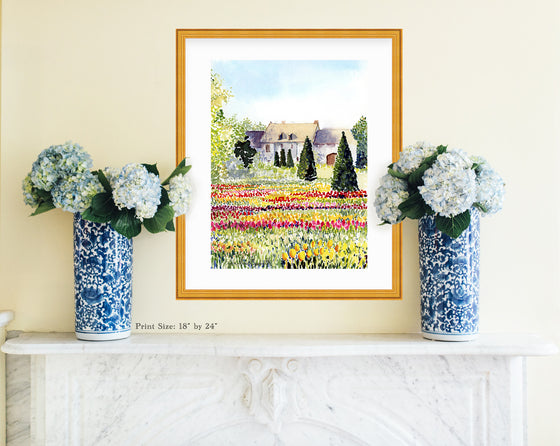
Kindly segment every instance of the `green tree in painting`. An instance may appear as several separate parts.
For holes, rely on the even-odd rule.
[[[300,158],[297,169],[297,176],[302,179],[304,178],[307,170],[307,156],[306,154],[308,149],[311,145],[310,141],[308,137],[306,137],[302,151],[300,155]]]
[[[304,179],[308,181],[313,181],[317,179],[317,174],[314,157],[314,153],[312,149],[311,148],[308,152],[308,165],[306,173]]]
[[[352,155],[344,132],[342,132],[342,136],[340,140],[332,177],[331,186],[332,190],[346,192],[359,190],[357,178],[353,163]]]
[[[253,162],[254,157],[257,153],[256,149],[251,146],[248,136],[246,136],[244,141],[238,141],[235,145],[234,153],[236,157],[240,159],[243,163],[245,168],[248,168]]]
[[[282,148],[280,152],[280,167],[285,167],[287,166],[286,155],[284,148]]]
[[[234,148],[237,141],[243,141],[246,135],[246,130],[264,130],[265,126],[260,123],[254,123],[246,118],[238,120],[236,116],[230,117],[225,116],[223,109],[229,100],[234,96],[231,90],[225,87],[222,79],[219,74],[211,70],[211,179],[213,183],[222,183],[227,176],[226,162],[234,156]]]
[[[274,157],[274,166],[276,167],[280,167],[280,159],[278,153],[279,152],[275,152]]]
[[[288,149],[288,151],[286,163],[286,167],[290,168],[294,167],[294,163],[292,155],[291,149]]]
[[[367,122],[365,116],[362,116],[354,126],[352,127],[351,132],[357,143],[356,167],[361,169],[367,167]]]
[[[317,175],[313,151],[311,143],[308,137],[306,137],[298,166],[297,172],[298,178],[304,179],[308,181],[312,181],[317,179]]]
[[[227,174],[225,164],[233,154],[233,144],[230,144],[233,134],[233,130],[223,112],[223,108],[228,101],[232,96],[232,92],[224,87],[221,77],[213,71],[211,73],[211,179],[213,183],[221,182]]]

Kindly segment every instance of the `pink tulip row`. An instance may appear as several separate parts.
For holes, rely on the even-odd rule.
[[[367,222],[355,220],[341,220],[325,221],[313,220],[309,221],[299,220],[288,220],[280,221],[276,220],[272,221],[268,220],[250,221],[235,221],[229,220],[215,221],[213,220],[211,224],[211,230],[215,231],[223,229],[234,229],[244,231],[248,229],[257,229],[266,228],[270,229],[277,228],[303,228],[307,230],[321,230],[330,229],[345,230],[363,228],[367,228]]]

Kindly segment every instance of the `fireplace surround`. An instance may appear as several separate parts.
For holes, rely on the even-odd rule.
[[[1,350],[7,354],[7,440],[8,445],[247,445],[273,446],[352,445],[526,445],[525,356],[555,354],[556,346],[533,335],[484,334],[475,342],[453,343],[429,341],[416,334],[302,335],[227,335],[133,334],[129,339],[100,343],[79,341],[70,333],[22,333],[6,341]]]

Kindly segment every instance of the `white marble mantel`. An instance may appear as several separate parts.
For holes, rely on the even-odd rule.
[[[525,356],[556,354],[557,346],[532,335],[485,334],[475,342],[453,343],[426,341],[419,334],[333,335],[227,335],[135,334],[125,340],[98,343],[76,340],[72,333],[26,333],[8,340],[2,347],[8,359],[8,445],[198,445],[202,446],[253,445],[265,446],[398,445],[526,445]]]
[[[356,356],[434,355],[538,356],[555,354],[557,350],[555,345],[545,341],[537,335],[525,334],[482,334],[477,340],[469,342],[437,342],[426,340],[419,334],[349,334],[345,335],[245,334],[135,334],[128,339],[104,342],[78,341],[73,333],[24,333],[10,340],[2,347],[2,351],[9,354],[25,355],[76,354],[152,354],[175,355],[282,357]]]
[[[6,413],[5,409],[6,405],[6,399],[5,362],[4,354],[0,353],[0,420],[6,420]],[[6,326],[13,320],[14,314],[11,310],[0,310],[0,344],[4,344]],[[4,446],[6,437],[6,422],[0,422],[0,446]]]

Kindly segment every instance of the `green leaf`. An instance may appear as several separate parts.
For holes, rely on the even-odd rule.
[[[429,167],[429,165],[427,164],[422,163],[420,166],[409,175],[408,180],[409,184],[413,186],[413,187],[417,187],[421,185],[423,185],[423,176],[425,172]]]
[[[96,215],[91,206],[81,213],[82,218],[86,220],[98,223],[106,223],[110,222],[111,218],[111,216],[105,216],[103,217]]]
[[[174,177],[180,174],[185,174],[190,170],[192,166],[190,165],[186,165],[186,158],[184,158],[177,166],[174,170],[164,182],[162,182],[162,186],[169,184],[169,181]]]
[[[419,192],[414,192],[416,193],[411,194],[408,199],[402,202],[398,207],[401,211],[405,217],[413,219],[418,219],[426,214],[426,206]]]
[[[437,146],[436,150],[437,150],[438,155],[446,152],[448,146],[438,145],[440,146]]]
[[[51,194],[52,193],[42,189],[34,188],[37,194],[41,200],[46,201],[52,200]]]
[[[438,156],[446,152],[447,150],[447,146],[445,146],[441,145],[437,147],[435,152],[429,157],[425,159],[422,163],[423,164],[427,164],[429,168],[430,167],[431,167],[433,163],[434,163]]]
[[[50,200],[41,202],[36,209],[31,215],[31,216],[35,216],[41,214],[50,210],[55,209],[55,204],[54,206],[53,202],[51,198]]]
[[[395,170],[389,167],[388,172],[390,175],[399,179],[404,179],[405,181],[408,177],[408,175],[401,172]]]
[[[149,173],[152,173],[159,177],[159,172],[157,168],[157,164],[149,164],[143,163],[142,165],[147,169]]]
[[[169,199],[167,190],[165,188],[161,187],[161,195],[159,208],[167,205],[170,203],[170,199]]]
[[[423,176],[427,169],[429,169],[435,162],[438,156],[443,153],[447,151],[447,146],[439,145],[433,154],[422,161],[418,168],[409,175],[408,180],[409,184],[415,187],[423,185]]]
[[[107,193],[112,193],[112,189],[108,180],[104,173],[101,169],[100,169],[95,172],[93,172],[98,178],[103,187]]]
[[[486,213],[488,212],[488,208],[486,206],[479,202],[475,202],[477,203],[474,203],[474,207],[475,207],[481,211],[481,212]]]
[[[160,207],[152,218],[148,219],[144,219],[143,223],[145,227],[149,232],[154,233],[162,232],[166,230],[166,226],[169,221],[172,221],[174,214],[173,208],[167,205],[166,206]]]
[[[451,238],[455,238],[459,237],[464,230],[470,225],[470,211],[468,210],[464,212],[453,217],[436,216],[435,221],[437,229],[446,234]]]
[[[174,232],[175,230],[174,221],[173,219],[169,221],[166,226],[166,230],[169,231]]]
[[[118,214],[119,210],[114,203],[113,198],[111,193],[107,192],[103,192],[97,194],[93,197],[91,207],[94,214],[99,217],[106,217],[110,220],[114,218]]]
[[[135,209],[125,209],[120,211],[119,211],[118,215],[114,217],[111,221],[111,225],[117,232],[126,237],[130,239],[136,236],[141,232],[142,224],[135,216]]]

